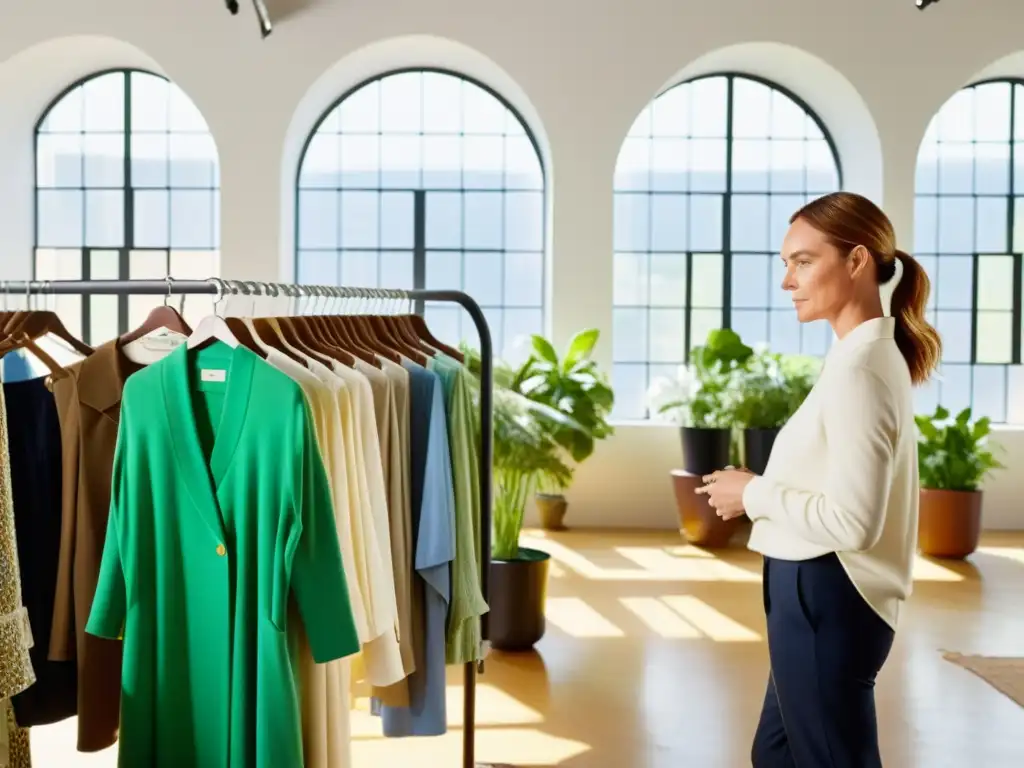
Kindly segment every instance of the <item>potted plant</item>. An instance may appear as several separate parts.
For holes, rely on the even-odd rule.
[[[917,415],[919,472],[921,489],[919,514],[918,545],[921,554],[937,557],[962,559],[975,552],[980,538],[982,509],[981,483],[990,471],[1004,468],[987,445],[991,421],[983,417],[972,421],[970,408],[966,408],[953,417],[946,408],[939,406],[932,415]]]
[[[614,404],[614,394],[607,377],[599,371],[591,355],[599,337],[598,329],[586,329],[573,336],[561,358],[550,342],[541,335],[531,336],[532,352],[526,360],[513,374],[509,388],[532,401],[549,407],[565,415],[569,421],[542,420],[541,426],[550,426],[550,437],[577,466],[593,453],[596,441],[610,436],[615,431],[607,420]],[[535,498],[543,527],[550,530],[561,530],[568,505],[565,495],[568,477],[555,473],[541,476]]]
[[[494,395],[494,479],[492,556],[490,569],[489,622],[491,644],[496,649],[510,651],[527,650],[542,638],[546,629],[545,607],[550,555],[542,551],[520,546],[519,541],[527,502],[542,481],[561,488],[570,484],[573,469],[564,461],[562,449],[553,438],[551,422],[562,422],[561,414],[542,404],[534,403],[514,392],[496,388]]]
[[[680,428],[684,471],[692,475],[702,476],[736,461],[733,438],[735,419],[732,400],[736,390],[731,386],[735,371],[745,366],[753,355],[755,350],[743,343],[739,335],[730,329],[718,329],[710,332],[704,345],[691,350],[690,364],[680,372],[679,395],[655,406],[658,415],[670,415]],[[656,384],[652,394],[655,401],[665,396],[665,392],[658,389],[664,384]]]
[[[820,369],[820,360],[800,355],[786,355],[761,349],[752,356],[744,367],[736,370],[730,384],[734,391],[730,399],[734,425],[743,431],[743,465],[757,474],[764,474],[776,436],[782,427],[797,410],[812,388]]]
[[[528,650],[543,637],[546,627],[545,608],[550,555],[540,550],[519,546],[527,501],[542,483],[552,487],[568,487],[574,471],[565,460],[565,452],[553,437],[559,428],[576,428],[575,422],[563,413],[543,403],[533,401],[513,389],[515,370],[496,360],[494,367],[493,411],[493,436],[492,539],[489,578],[489,640],[494,649],[508,651]],[[460,346],[467,366],[478,383],[480,372],[479,352],[464,344]]]

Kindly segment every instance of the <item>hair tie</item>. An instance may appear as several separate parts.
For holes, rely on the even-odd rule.
[[[886,286],[895,279],[898,282],[899,277],[903,275],[903,266],[902,259],[898,250],[894,254],[893,260],[888,263],[883,263],[879,274],[880,280],[880,284]]]

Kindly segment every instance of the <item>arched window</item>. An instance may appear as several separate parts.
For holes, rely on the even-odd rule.
[[[1024,420],[1020,400],[1024,395],[1024,377],[1020,376],[1022,315],[1021,309],[1022,257],[1024,250],[1024,81],[999,80],[979,83],[958,91],[933,117],[919,150],[916,179],[915,250],[933,281],[928,314],[943,338],[943,358],[939,378],[919,395],[918,407],[929,411],[939,402],[955,412],[971,405],[976,416],[987,416],[998,422]]]
[[[780,287],[783,271],[778,255],[790,215],[806,201],[841,187],[838,154],[819,119],[793,95],[776,86],[748,76],[721,73],[688,81],[664,91],[638,116],[620,150],[614,180],[614,297],[613,356],[617,419],[647,419],[647,392],[654,379],[674,376],[693,346],[702,344],[711,329],[731,326],[750,344],[766,343],[779,352],[826,353],[832,335],[822,322],[800,327],[787,294]]]
[[[458,74],[432,70],[391,72],[364,83],[342,97],[321,119],[304,150],[297,179],[296,272],[299,282],[360,287],[460,289],[474,297],[488,317],[496,354],[514,358],[512,346],[518,336],[544,331],[545,176],[535,140],[512,108],[498,94]],[[422,307],[435,335],[450,343],[478,343],[472,320],[461,308],[443,305]]]
[[[163,77],[143,71],[119,70],[97,73],[71,86],[48,107],[36,127],[36,244],[33,276],[38,280],[77,279],[204,279],[217,274],[219,267],[219,162],[214,140],[201,113],[181,89]],[[94,296],[86,300],[64,296],[60,300],[68,311],[68,329],[95,344],[105,341],[140,323],[159,297]]]

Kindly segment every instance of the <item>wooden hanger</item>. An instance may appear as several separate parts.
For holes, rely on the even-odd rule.
[[[289,317],[281,318],[282,325],[287,326],[286,333],[290,333],[309,350],[317,357],[327,364],[336,361],[350,367],[354,366],[355,358],[351,353],[324,342],[315,330],[317,326],[314,319],[315,315],[296,315]],[[310,288],[311,294],[326,298],[330,294],[325,290]]]
[[[437,347],[431,345],[419,336],[410,323],[408,315],[393,315],[388,317],[396,334],[412,347],[421,351],[426,357],[431,358],[435,356],[438,352]]]
[[[427,363],[426,356],[421,350],[412,346],[405,341],[394,331],[390,316],[378,314],[370,314],[367,318],[373,331],[383,343],[420,365],[425,367]],[[374,289],[368,289],[371,296],[378,299],[386,296],[385,292]]]
[[[303,330],[313,343],[314,347],[338,362],[349,367],[354,367],[357,356],[355,352],[336,342],[328,332],[328,324],[324,315],[309,315],[296,318],[292,321],[304,326]],[[324,297],[334,297],[338,294],[328,287],[322,287],[317,289]],[[360,359],[371,358],[367,361],[380,366],[375,357],[370,352],[363,352],[363,355],[359,355]]]
[[[51,334],[60,339],[81,355],[88,356],[94,352],[93,348],[71,334],[66,328],[56,313],[49,310],[24,310],[15,312],[7,318],[2,331],[10,338],[23,333],[29,340],[34,340],[47,334]]]
[[[353,336],[362,344],[376,354],[397,364],[401,364],[401,354],[376,334],[366,315],[358,314],[352,314],[339,317],[338,322],[344,323]],[[345,289],[349,296],[358,298],[369,299],[369,293],[364,289]]]
[[[35,344],[31,338],[24,334],[19,334],[4,340],[0,345],[0,360],[8,353],[22,348],[27,349],[36,357],[47,366],[51,373],[46,382],[48,387],[53,381],[64,377],[67,373],[66,369],[43,350]]]
[[[418,351],[427,358],[432,358],[438,351],[429,345],[415,333],[408,322],[406,315],[400,315],[394,312],[388,312],[383,315],[383,319],[390,329],[393,336],[405,344]],[[408,298],[404,291],[399,292],[390,292],[393,297],[407,302]],[[399,303],[395,309],[401,308]]]
[[[318,349],[314,341],[310,338],[305,325],[298,316],[290,313],[285,313],[268,319],[268,324],[280,337],[286,348],[301,359],[304,356],[326,365],[331,366],[331,357]],[[306,360],[302,360],[304,365]]]
[[[409,314],[401,317],[406,321],[409,328],[419,339],[456,360],[460,363],[465,364],[464,355],[456,349],[436,339],[430,331],[423,317],[417,314]]]
[[[303,367],[307,367],[307,359],[312,358],[323,364],[330,364],[329,358],[325,361],[322,355],[318,354],[305,343],[299,336],[291,322],[291,318],[283,315],[274,317],[254,318],[253,327],[263,341],[270,346],[285,354]]]
[[[149,364],[160,359],[173,348],[149,350],[146,346],[146,337],[166,329],[169,334],[184,337],[190,336],[192,331],[179,311],[169,305],[168,301],[171,296],[172,277],[167,276],[168,294],[162,305],[153,309],[139,327],[122,335],[115,344],[130,362]]]

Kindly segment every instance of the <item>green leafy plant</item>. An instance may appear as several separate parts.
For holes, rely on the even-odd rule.
[[[743,369],[754,355],[754,350],[742,342],[740,336],[732,329],[717,329],[710,332],[704,345],[692,348],[690,358],[690,364],[681,376],[682,395],[657,406],[658,414],[669,414],[682,426],[701,428],[730,428],[734,426],[734,400],[736,392],[731,385],[736,372]]]
[[[553,436],[563,430],[582,430],[581,426],[566,414],[542,402],[535,401],[512,389],[517,370],[497,360],[494,366],[493,410],[493,450],[492,557],[501,560],[516,559],[519,551],[519,541],[527,503],[540,485],[566,487],[572,481],[573,469],[566,460],[567,454]],[[474,397],[479,398],[480,357],[477,351],[463,344],[461,348],[467,368],[473,373],[477,386]]]
[[[990,433],[990,420],[984,416],[972,421],[970,408],[965,408],[953,418],[947,408],[938,406],[932,415],[916,415],[915,420],[919,434],[918,441],[919,470],[921,487],[936,490],[976,491],[988,473],[993,470],[1005,468],[988,446],[988,437]]]
[[[737,428],[752,428],[769,429],[781,427],[795,413],[809,393],[820,371],[820,361],[814,358],[798,355],[789,355],[761,350],[751,356],[743,367],[734,370],[729,385],[731,394],[729,398],[732,422]]]
[[[526,505],[533,494],[542,483],[564,488],[571,482],[573,470],[564,459],[564,453],[551,435],[559,421],[558,412],[542,404],[533,403],[514,392],[501,390],[495,392],[494,425],[494,496],[492,556],[497,559],[513,559],[518,555],[519,543]]]
[[[548,419],[545,423],[552,428],[550,436],[577,464],[587,459],[594,451],[595,442],[613,434],[614,430],[607,420],[614,404],[614,393],[608,380],[591,357],[599,336],[598,329],[584,329],[571,339],[563,356],[559,356],[553,345],[541,335],[531,336],[532,352],[523,364],[515,370],[508,388],[535,402],[553,408],[571,419],[571,423],[561,423]],[[562,490],[566,487],[557,482],[543,482],[546,488]]]

